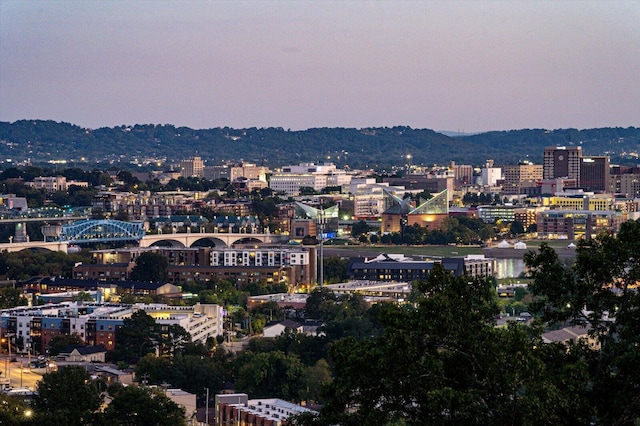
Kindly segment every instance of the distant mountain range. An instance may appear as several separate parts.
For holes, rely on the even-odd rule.
[[[21,120],[12,123],[0,121],[0,158],[21,161],[28,159],[35,163],[65,159],[77,163],[127,162],[154,158],[174,161],[197,155],[214,164],[229,160],[236,161],[242,160],[266,164],[270,166],[308,162],[332,161],[341,167],[347,164],[355,168],[369,167],[383,169],[409,162],[415,165],[447,164],[451,161],[461,164],[481,165],[488,159],[493,159],[496,164],[515,164],[522,159],[541,163],[545,146],[581,145],[585,155],[609,155],[613,164],[637,164],[640,151],[640,128],[561,129],[557,130],[532,129],[497,131],[453,137],[427,129],[415,129],[403,126],[379,128],[317,128],[300,131],[291,131],[280,128],[258,128],[236,129],[230,128],[194,129],[169,125],[138,125],[88,129],[68,123],[38,120]]]

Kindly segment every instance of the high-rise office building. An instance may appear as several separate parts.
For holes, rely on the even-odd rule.
[[[580,175],[579,186],[586,191],[601,192],[609,191],[610,183],[609,156],[590,156],[588,157],[582,157],[580,164]]]
[[[204,177],[204,164],[200,157],[196,156],[186,160],[182,160],[180,164],[180,168],[181,176],[187,178],[192,177],[196,177],[200,178]]]
[[[490,159],[486,163],[484,168],[482,168],[481,173],[482,185],[487,186],[496,186],[501,179],[502,181],[502,169],[499,167],[494,167],[494,161]]]
[[[552,179],[566,177],[574,179],[579,182],[580,180],[580,167],[582,155],[582,148],[578,146],[562,147],[547,147],[544,151],[544,158],[543,179]]]
[[[529,163],[522,163],[517,165],[507,165],[503,167],[504,176],[503,174],[504,181],[502,188],[502,192],[505,194],[519,194],[523,193],[523,188],[528,187],[534,187],[543,177],[543,166]]]
[[[452,161],[450,168],[454,171],[455,183],[457,185],[465,185],[473,183],[473,175],[474,173],[473,166],[469,165],[459,165]]]

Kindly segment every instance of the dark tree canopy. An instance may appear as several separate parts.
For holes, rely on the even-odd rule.
[[[143,252],[136,260],[136,266],[132,269],[130,277],[132,281],[155,282],[166,282],[168,277],[167,269],[168,267],[168,261],[161,254],[150,252]]]
[[[128,386],[120,389],[114,396],[113,400],[106,409],[104,413],[104,424],[142,426],[177,426],[186,425],[185,410],[179,406],[165,395],[161,389],[157,388],[153,389],[148,387]]]
[[[348,270],[349,260],[338,256],[331,256],[323,258],[324,270],[324,279],[326,283],[337,283],[346,281],[348,277]]]
[[[295,131],[278,128],[256,128],[236,129],[225,127],[206,129],[194,129],[169,125],[139,124],[109,128],[89,129],[67,123],[39,120],[20,120],[12,123],[0,121],[0,139],[9,142],[0,146],[0,155],[17,160],[45,158],[52,152],[65,152],[71,158],[105,158],[130,154],[149,157],[186,158],[193,154],[194,145],[203,159],[243,159],[259,162],[267,158],[271,165],[290,164],[293,152],[299,161],[310,162],[330,155],[336,165],[367,168],[394,165],[409,152],[413,153],[413,164],[430,164],[452,160],[462,164],[479,164],[479,159],[494,158],[498,164],[513,164],[525,157],[541,162],[545,146],[557,146],[587,142],[591,156],[610,152],[612,163],[636,163],[638,159],[629,154],[636,151],[640,137],[640,128],[559,129],[550,131],[542,129],[530,129],[489,132],[453,138],[429,129],[416,129],[406,126],[383,127],[362,129],[348,128],[317,128]],[[235,138],[237,143],[229,143],[231,137]],[[348,156],[344,151],[348,146]]]
[[[356,237],[368,233],[371,229],[369,225],[363,220],[359,220],[361,221],[356,222],[352,225],[351,232],[351,236]]]
[[[435,425],[538,424],[588,424],[592,412],[587,401],[579,391],[586,385],[587,369],[563,345],[544,345],[533,329],[513,323],[506,328],[496,328],[494,318],[498,308],[491,280],[453,276],[437,265],[427,281],[416,284],[421,294],[414,305],[382,305],[376,312],[384,331],[380,336],[357,340],[351,337],[335,342],[330,349],[334,380],[325,389],[326,404],[318,418],[296,420],[297,424],[331,424],[352,425],[375,424]]]
[[[37,385],[37,395],[34,400],[34,405],[38,418],[37,424],[48,425],[57,425],[61,424],[83,426],[92,424],[95,419],[95,413],[102,402],[97,383],[92,380],[90,375],[82,366],[68,366],[59,370],[44,375]]]
[[[62,334],[55,336],[50,340],[49,345],[49,352],[51,356],[56,356],[67,347],[73,345],[85,345],[84,340],[80,334],[76,333],[72,333],[68,335]]]
[[[129,317],[124,319],[122,327],[116,329],[116,340],[118,343],[116,346],[115,355],[116,359],[131,362],[135,362],[147,354],[154,353],[160,348],[162,337],[160,333],[160,329],[153,318],[140,309]]]
[[[531,290],[538,296],[533,307],[544,322],[550,325],[568,322],[572,324],[587,325],[596,344],[579,346],[582,361],[587,364],[592,373],[588,387],[582,390],[589,396],[598,424],[637,424],[640,420],[640,371],[637,367],[640,363],[640,295],[637,289],[640,279],[640,221],[624,222],[617,236],[602,233],[595,239],[581,241],[578,246],[575,264],[569,265],[561,263],[553,249],[543,243],[539,253],[531,252],[524,258],[534,280]]]
[[[28,301],[23,295],[21,289],[16,289],[12,287],[4,287],[0,289],[0,309],[5,309],[28,305]]]

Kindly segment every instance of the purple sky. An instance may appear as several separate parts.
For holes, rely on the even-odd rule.
[[[136,123],[176,124],[199,128],[219,127],[280,127],[296,129],[315,127],[365,127],[407,125],[412,127],[471,132],[503,129],[626,126],[640,126],[640,1],[489,2],[485,1],[276,2],[134,1],[0,1],[0,120],[55,119],[93,128]]]

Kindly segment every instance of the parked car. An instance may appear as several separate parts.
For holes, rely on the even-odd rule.
[[[517,318],[516,317],[516,321],[521,322],[526,322],[532,319],[534,317],[528,312],[521,312]]]

